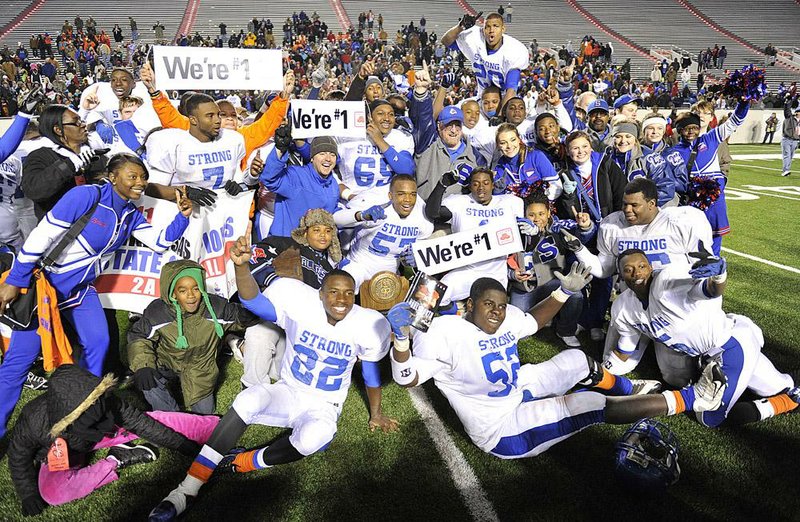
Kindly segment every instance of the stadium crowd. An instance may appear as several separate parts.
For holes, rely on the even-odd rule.
[[[703,83],[708,68],[725,69],[726,47],[701,50],[694,73],[691,57],[655,65],[649,78],[632,79],[629,61],[615,64],[613,46],[589,36],[552,51],[518,41],[506,32],[513,10],[509,3],[502,14],[466,15],[441,36],[429,31],[424,17],[389,36],[381,13],[363,12],[350,30],[336,33],[316,14],[297,13],[283,21],[254,18],[236,33],[221,21],[217,35],[178,35],[175,46],[282,49],[283,88],[279,91],[162,92],[133,17],[129,41],[117,24],[108,35],[92,18],[66,20],[59,33],[32,36],[29,45],[0,51],[2,113],[15,119],[0,141],[0,237],[4,277],[0,287],[0,313],[6,319],[34,294],[38,318],[15,315],[3,325],[5,354],[0,369],[0,432],[24,515],[86,496],[118,477],[117,470],[158,457],[154,446],[130,442],[139,437],[195,458],[187,476],[151,513],[151,521],[180,516],[213,473],[246,472],[295,461],[322,450],[331,442],[357,358],[367,387],[370,429],[397,431],[399,423],[382,410],[379,362],[389,355],[394,381],[408,388],[432,379],[450,401],[474,444],[501,459],[535,456],[570,434],[600,422],[629,423],[647,417],[694,411],[708,427],[757,421],[796,409],[800,394],[795,377],[777,370],[761,351],[764,336],[750,319],[721,311],[727,273],[720,245],[730,230],[725,201],[727,142],[753,105],[769,103],[786,111],[781,137],[797,146],[800,135],[796,85],[751,100]],[[409,331],[415,316],[400,290],[379,304],[371,286],[388,272],[401,290],[420,260],[411,247],[416,241],[494,226],[510,219],[518,229],[523,251],[432,274],[444,284],[429,331]],[[98,280],[129,245],[178,258],[158,266],[159,291],[141,313],[131,313],[126,349],[120,353],[116,310],[103,309]],[[246,225],[226,246],[237,292],[231,297],[208,283],[209,266],[189,257],[185,237],[192,224],[231,197],[253,206]],[[286,116],[297,99],[363,102],[369,120],[363,137],[320,136],[296,140]],[[217,356],[228,350],[243,363],[242,391],[221,419],[216,416]],[[551,324],[564,350],[552,360],[521,363],[515,342]],[[235,445],[249,423],[293,428],[267,447],[244,451]],[[662,382],[627,379],[652,340]],[[119,380],[131,383],[151,411],[145,412],[112,393]],[[24,406],[14,428],[8,424],[24,385],[45,392]],[[159,224],[137,206],[144,194],[157,201],[167,218]],[[528,437],[525,433],[564,420],[572,427],[558,436]],[[110,446],[109,456],[85,467],[73,458]],[[49,380],[29,371],[41,353]],[[153,26],[156,41],[165,41],[163,24]],[[738,400],[748,386],[758,398]],[[605,345],[595,354],[586,339]],[[667,119],[657,109],[674,109]]]

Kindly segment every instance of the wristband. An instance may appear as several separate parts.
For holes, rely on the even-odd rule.
[[[727,278],[727,272],[722,272],[724,273],[714,276],[710,277],[710,280],[716,284],[721,284],[725,282]]]
[[[153,99],[157,98],[160,94],[160,92],[161,91],[157,90],[153,92],[148,91],[149,96]]]
[[[344,188],[346,189],[343,189],[341,194],[341,198],[346,201],[349,200],[350,196],[352,196],[352,191],[348,188]]]
[[[413,356],[411,356],[403,363],[396,361],[391,350],[390,352],[392,370],[392,374],[393,378],[398,385],[404,386],[411,385],[417,377],[417,373],[414,362],[415,360]]]
[[[565,303],[570,297],[574,293],[564,289],[563,287],[560,287],[554,291],[549,296],[561,303]]]

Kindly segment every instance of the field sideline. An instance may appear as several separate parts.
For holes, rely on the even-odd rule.
[[[659,520],[799,520],[800,504],[797,493],[797,456],[800,452],[800,414],[793,413],[740,429],[705,430],[686,415],[666,419],[680,441],[681,480],[663,496],[638,497],[619,488],[612,476],[613,445],[625,426],[594,426],[533,459],[506,462],[486,455],[471,444],[447,402],[431,384],[422,387],[436,417],[442,420],[436,437],[446,437],[456,448],[455,482],[408,392],[391,383],[384,386],[384,412],[399,419],[402,425],[399,433],[386,435],[368,432],[366,400],[358,368],[339,425],[339,432],[328,450],[294,464],[224,479],[206,487],[184,520],[386,520],[460,520],[497,518],[501,520],[604,520],[613,518]],[[723,240],[729,267],[729,284],[724,303],[726,311],[749,315],[763,330],[766,341],[764,351],[781,371],[800,367],[800,283],[800,240],[795,235],[800,207],[800,160],[794,160],[795,171],[788,179],[780,176],[781,160],[735,160],[729,183],[729,213],[733,232]],[[122,478],[82,500],[57,508],[48,508],[39,518],[23,519],[8,471],[7,459],[0,460],[0,521],[31,520],[143,521],[150,509],[180,481],[191,461],[177,453],[164,449],[158,462],[122,470]],[[538,362],[559,352],[556,336],[547,329],[519,345],[522,362]],[[217,412],[224,413],[238,390],[241,364],[224,359]],[[242,443],[249,447],[266,443],[283,430],[256,426],[249,428]],[[779,146],[744,145],[731,147],[733,154],[780,153]],[[648,354],[636,375],[656,378],[655,358]],[[593,346],[586,337],[587,351],[599,358],[601,346]],[[20,406],[38,395],[25,390]],[[385,364],[383,382],[391,381],[390,369]],[[123,389],[120,393],[144,404],[131,392]]]

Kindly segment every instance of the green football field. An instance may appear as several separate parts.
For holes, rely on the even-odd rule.
[[[613,480],[613,443],[624,432],[625,426],[594,426],[574,436],[536,458],[514,461],[498,460],[473,447],[448,404],[432,385],[413,396],[433,407],[420,413],[408,392],[391,383],[384,386],[384,411],[401,422],[401,431],[392,434],[370,433],[363,385],[357,369],[337,435],[327,451],[289,465],[223,479],[204,488],[185,520],[481,520],[606,520],[611,518],[658,520],[800,520],[797,486],[800,475],[800,414],[788,414],[754,425],[732,429],[708,430],[684,415],[665,419],[680,440],[681,479],[664,494],[651,496],[628,492]],[[800,240],[796,237],[800,208],[800,160],[795,160],[795,173],[787,178],[780,177],[780,160],[734,160],[729,183],[729,212],[733,231],[723,242],[729,267],[729,284],[724,303],[725,310],[750,316],[763,330],[766,341],[764,351],[780,370],[800,368]],[[141,520],[182,478],[191,460],[175,452],[163,449],[159,461],[122,470],[121,479],[68,506],[47,509],[40,520]],[[548,328],[520,345],[521,362],[539,362],[560,351],[553,333]],[[20,506],[9,477],[7,459],[0,460],[0,520],[21,520]],[[238,392],[241,364],[225,359],[217,412],[224,413]],[[264,445],[283,432],[279,429],[252,426],[241,443],[246,446]],[[732,146],[732,154],[780,153],[778,146]],[[638,377],[657,378],[654,358],[649,353],[637,371]],[[584,339],[588,352],[599,358],[601,348]],[[25,390],[20,406],[37,395]],[[389,367],[385,364],[384,382],[391,382]],[[123,390],[122,394],[140,402],[131,391]]]

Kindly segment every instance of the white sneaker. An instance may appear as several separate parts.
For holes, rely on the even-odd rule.
[[[694,385],[695,399],[693,409],[696,412],[713,411],[720,407],[725,390],[727,386],[727,379],[722,371],[718,362],[713,360],[705,366],[699,379]]]
[[[580,348],[581,344],[578,338],[574,335],[567,336],[563,336],[557,335],[563,341],[566,346],[573,348]]]
[[[605,333],[602,328],[592,328],[590,331],[590,336],[591,340],[596,342],[603,341],[605,338]]]
[[[661,391],[661,382],[656,380],[643,380],[631,379],[631,383],[633,384],[633,389],[630,395],[644,395],[657,393]]]
[[[789,171],[784,171],[781,175],[782,177],[786,177],[790,175],[792,173]]]
[[[234,336],[230,336],[227,343],[232,353],[233,358],[239,363],[243,363],[243,353],[242,348],[244,345],[244,339],[239,337]]]

